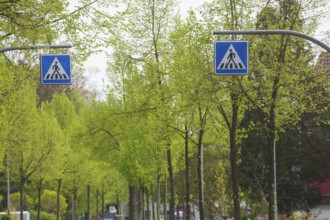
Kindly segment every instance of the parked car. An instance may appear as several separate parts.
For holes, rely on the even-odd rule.
[[[108,213],[104,215],[103,218],[101,216],[100,220],[103,220],[101,219],[106,220],[116,220],[116,214],[114,213]]]

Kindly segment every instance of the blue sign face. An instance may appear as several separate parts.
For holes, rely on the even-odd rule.
[[[215,41],[214,46],[214,70],[215,74],[220,75],[243,75],[248,73],[248,41]]]
[[[66,54],[43,54],[40,59],[41,61],[40,68],[41,66],[41,83],[44,84],[71,84],[72,80],[71,79],[71,59],[70,55]]]

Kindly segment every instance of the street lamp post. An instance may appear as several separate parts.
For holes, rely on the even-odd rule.
[[[53,48],[63,49],[64,48],[70,48],[73,46],[70,44],[65,44],[61,45],[36,45],[20,46],[10,47],[0,48],[0,53],[3,53],[8,51],[21,50],[27,50]],[[7,151],[7,202],[8,214],[10,217],[10,180],[9,161],[9,148]]]

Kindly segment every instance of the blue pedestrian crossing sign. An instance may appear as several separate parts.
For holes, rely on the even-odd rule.
[[[244,75],[248,73],[248,41],[215,41],[214,46],[214,70],[215,74],[220,75]]]
[[[51,84],[55,85],[64,84],[71,84],[72,80],[71,79],[71,58],[69,54],[42,54],[40,59],[41,65],[40,63],[41,73],[41,83],[44,84]]]

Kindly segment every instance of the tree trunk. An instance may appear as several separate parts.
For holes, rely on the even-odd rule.
[[[232,187],[233,195],[234,215],[234,219],[236,220],[240,220],[240,203],[238,183],[237,162],[237,155],[236,136],[238,119],[239,99],[238,95],[234,88],[233,88],[230,95],[231,95],[232,109],[232,117],[231,126],[229,126],[230,138],[230,153],[231,175]],[[231,29],[237,29],[238,25],[238,18],[236,8],[236,3],[234,0],[230,0],[231,22]],[[234,82],[237,78],[238,77],[234,76],[233,75],[232,79]],[[232,36],[232,40],[235,40],[236,36]],[[235,85],[235,81],[234,84],[232,85]]]
[[[129,220],[135,220],[135,190],[136,192],[135,187],[131,186],[129,186]]]
[[[269,165],[269,216],[269,220],[273,220],[275,218],[274,213],[274,192],[274,183],[273,181],[275,177],[274,175],[275,175],[273,167],[275,161],[274,160],[274,150],[275,134],[276,130],[275,119],[275,108],[276,108],[275,104],[277,97],[278,85],[280,80],[279,77],[275,77],[273,84],[272,99],[272,103],[270,109],[269,124],[268,129],[269,127],[268,147],[269,153],[269,159],[268,157]]]
[[[98,200],[99,196],[99,192],[97,188],[96,190],[96,197],[95,195],[96,199],[96,219],[98,220],[99,218],[99,198]]]
[[[156,210],[157,208],[156,212],[157,210],[157,216],[156,220],[160,220],[160,195],[161,197],[160,192],[160,175],[158,175],[157,178],[157,205]],[[165,216],[164,219],[165,220]]]
[[[72,202],[72,220],[75,220],[75,216],[76,206],[76,197],[77,197],[76,193],[76,189],[73,189]]]
[[[185,216],[185,220],[191,220],[191,215],[190,208],[191,210],[190,197],[190,178],[189,168],[190,170],[189,163],[189,145],[188,128],[186,124],[185,127],[185,160],[186,176],[186,180],[185,184],[186,190],[186,205]]]
[[[144,213],[145,207],[144,203],[145,197],[145,191],[144,187],[142,187],[141,192],[141,197],[140,201],[141,205],[141,209],[140,213],[141,211],[142,220],[145,220],[145,211]]]
[[[7,149],[7,162],[6,160],[7,164],[7,212],[8,216],[11,216],[11,210],[10,195],[10,174],[9,159],[9,149]]]
[[[168,170],[169,174],[170,188],[170,193],[169,210],[169,220],[174,220],[175,218],[174,211],[175,213],[175,185],[173,169],[172,162],[171,151],[171,147],[172,146],[168,145],[167,152],[167,156]]]
[[[136,218],[138,220],[144,220],[144,213],[143,215],[144,207],[144,192],[143,187],[139,187],[137,191],[136,190],[137,201]]]
[[[60,197],[61,187],[62,179],[58,179],[57,182],[57,189],[56,204],[56,220],[59,220],[60,218]]]
[[[165,187],[164,192],[164,220],[168,220],[168,213],[167,206],[168,204],[167,193],[168,189],[167,191],[168,187],[167,189],[167,176],[165,176],[165,185],[164,189]]]
[[[40,177],[37,183],[38,198],[37,211],[37,220],[40,220],[41,202],[41,198],[42,184],[43,179],[41,178]]]
[[[151,206],[152,204],[152,220],[160,220],[160,218],[158,218],[159,214],[157,212],[157,219],[156,216],[155,204],[154,206],[155,203],[153,195],[151,200],[152,202]]]
[[[220,104],[218,108],[225,121],[226,124],[229,131],[230,143],[230,160],[231,176],[232,192],[233,196],[234,214],[234,219],[236,220],[240,220],[240,202],[238,182],[237,159],[237,154],[236,137],[238,120],[239,100],[239,95],[236,91],[232,90],[230,94],[231,98],[231,122],[230,119],[227,115],[222,105]],[[236,77],[232,77],[233,82],[232,82],[234,86],[236,84],[235,80],[239,78]]]
[[[230,131],[230,156],[231,172],[232,188],[233,192],[234,214],[234,219],[236,220],[240,220],[240,203],[239,192],[238,181],[237,160],[237,154],[236,137],[238,118],[238,111],[239,107],[238,102],[238,95],[234,90],[231,94],[232,104],[232,119]]]
[[[146,190],[146,201],[147,209],[146,220],[150,220],[151,213],[150,210],[150,203],[149,205],[150,201],[149,194],[149,190]]]
[[[204,185],[203,172],[203,138],[205,130],[204,129],[206,123],[207,113],[208,109],[207,108],[203,114],[201,108],[199,104],[199,129],[197,148],[198,146],[198,163],[197,167],[198,177],[198,188],[199,196],[200,216],[200,220],[204,220],[205,219],[204,200],[204,190],[203,183]]]
[[[22,168],[20,168],[21,177],[20,182],[20,220],[23,220],[23,209],[24,199],[23,201],[24,195],[24,178],[22,170]]]
[[[121,215],[121,207],[118,194],[117,192],[116,197],[117,210],[117,214],[120,215]]]
[[[101,206],[102,210],[101,215],[102,216],[102,220],[104,220],[105,208],[105,194],[104,190],[102,190],[101,197],[101,204],[102,208]]]
[[[205,219],[204,206],[204,197],[203,178],[203,145],[202,140],[204,132],[202,128],[199,133],[198,148],[198,187],[199,197],[200,215],[200,220],[204,220]]]
[[[135,202],[136,200],[135,207],[135,215],[136,213],[135,218],[136,220],[140,220],[140,210],[141,206],[140,199],[140,188],[137,188],[135,192]]]
[[[89,220],[90,218],[90,186],[88,183],[87,188],[87,207],[86,220]]]

